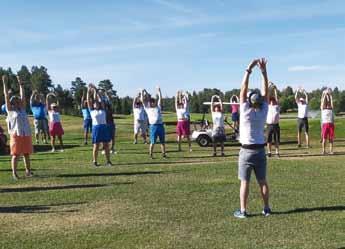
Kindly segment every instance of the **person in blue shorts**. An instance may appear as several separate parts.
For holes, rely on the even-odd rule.
[[[85,93],[84,91],[82,96],[81,103],[81,107],[83,118],[84,139],[84,145],[87,145],[88,143],[88,136],[90,132],[91,134],[92,128],[92,120],[89,108],[88,107],[88,103],[86,99],[85,98]]]
[[[92,120],[92,132],[93,154],[93,165],[96,167],[100,166],[97,161],[98,157],[99,147],[102,143],[105,151],[106,161],[107,159],[106,166],[112,166],[110,159],[109,143],[111,140],[111,135],[106,122],[106,113],[104,103],[101,98],[97,91],[96,87],[92,84],[90,84],[88,89],[87,96],[88,107],[89,107]]]
[[[144,90],[141,93],[141,100],[144,106],[144,108],[147,114],[150,127],[150,143],[149,154],[152,159],[153,155],[154,146],[156,143],[158,137],[161,145],[161,150],[163,158],[166,158],[165,137],[165,132],[163,120],[162,115],[162,96],[161,91],[159,87],[157,87],[158,100],[152,97]]]
[[[47,144],[47,137],[49,137],[48,130],[48,121],[46,115],[47,111],[46,107],[44,103],[44,99],[43,95],[38,92],[39,91],[34,90],[30,98],[30,105],[34,118],[34,125],[36,142],[38,145],[39,141],[39,137],[41,133],[42,139],[45,144]]]

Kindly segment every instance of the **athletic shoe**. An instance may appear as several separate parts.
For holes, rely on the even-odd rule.
[[[51,152],[55,152],[55,148],[54,147],[51,151]]]
[[[36,144],[39,144],[39,142],[40,141],[36,140]]]
[[[144,144],[148,144],[147,141],[144,141]]]
[[[17,173],[12,173],[12,176],[13,180],[17,181],[18,179],[19,181],[19,175],[18,177]]]
[[[60,149],[60,152],[64,152],[64,149]]]
[[[137,144],[137,141],[134,141],[133,144]]]
[[[93,166],[95,167],[99,167],[100,166],[97,162],[93,162]]]
[[[297,148],[301,148],[301,144],[299,144],[298,143]]]
[[[154,159],[153,154],[149,154],[150,158],[153,159]]]
[[[223,153],[221,153],[221,157],[225,157],[225,154]]]
[[[47,140],[44,140],[44,144],[48,144]]]
[[[240,210],[236,210],[238,211],[235,211],[233,215],[235,216],[233,217],[240,218],[240,219],[247,218],[248,217],[248,213],[247,215],[246,211],[242,212]]]
[[[105,150],[102,150],[101,154],[104,155],[105,155]]]
[[[215,157],[218,155],[215,153],[214,152],[212,156]]]
[[[328,153],[330,154],[328,155],[334,155],[334,152],[332,151]]]
[[[266,217],[270,215],[271,215],[272,212],[270,208],[264,208],[262,212],[262,214]]]
[[[271,151],[270,153],[269,151],[267,154],[268,157],[271,157],[272,155]]]
[[[162,156],[165,160],[167,157],[166,153],[163,153]]]
[[[110,161],[108,161],[105,166],[106,166],[108,167],[113,166],[112,162]]]
[[[280,158],[280,154],[278,153],[276,153],[276,157],[279,158]]]
[[[88,142],[86,141],[85,140],[84,145],[88,145]]]
[[[29,171],[25,173],[25,176],[28,177],[33,177],[33,173],[30,171]]]

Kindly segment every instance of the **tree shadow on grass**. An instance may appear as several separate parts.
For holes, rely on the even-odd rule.
[[[132,184],[134,183],[132,182],[119,182],[121,183],[105,184],[82,184],[72,185],[52,186],[30,187],[10,188],[4,188],[0,189],[0,193],[8,193],[27,192],[45,191],[60,190],[79,189],[95,188],[106,187],[113,185]]]
[[[76,205],[85,204],[85,202],[80,202],[78,203],[65,203],[46,205],[30,205],[18,206],[14,206],[0,207],[0,213],[17,213],[15,214],[24,213],[72,213],[80,211],[76,209],[72,209],[60,211],[51,211],[50,209],[53,207]]]

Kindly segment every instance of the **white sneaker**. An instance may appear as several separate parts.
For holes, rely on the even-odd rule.
[[[105,155],[105,150],[102,150],[101,154],[104,155]]]
[[[64,149],[61,149],[60,152],[64,152]]]
[[[55,152],[55,148],[54,147],[51,151],[51,152]]]

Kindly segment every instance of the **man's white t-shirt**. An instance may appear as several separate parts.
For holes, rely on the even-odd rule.
[[[146,107],[145,110],[147,114],[149,122],[150,125],[159,124],[163,124],[162,116],[161,112],[161,108],[159,107]]]
[[[268,108],[267,118],[266,123],[269,124],[277,124],[279,123],[280,115],[280,109],[279,105],[269,105]]]
[[[145,111],[143,107],[138,107],[140,108],[133,108],[133,113],[135,122],[136,121],[144,121],[145,119]]]
[[[303,118],[307,118],[308,116],[308,105],[306,104],[299,103],[297,104],[298,106],[298,118],[303,119]]]
[[[212,112],[213,129],[214,130],[216,130],[218,128],[223,128],[224,126],[224,116],[222,112]]]
[[[256,144],[265,144],[265,135],[264,130],[267,117],[268,109],[268,105],[265,100],[260,108],[256,109],[249,107],[249,102],[241,103],[240,106],[240,143],[245,145]]]

